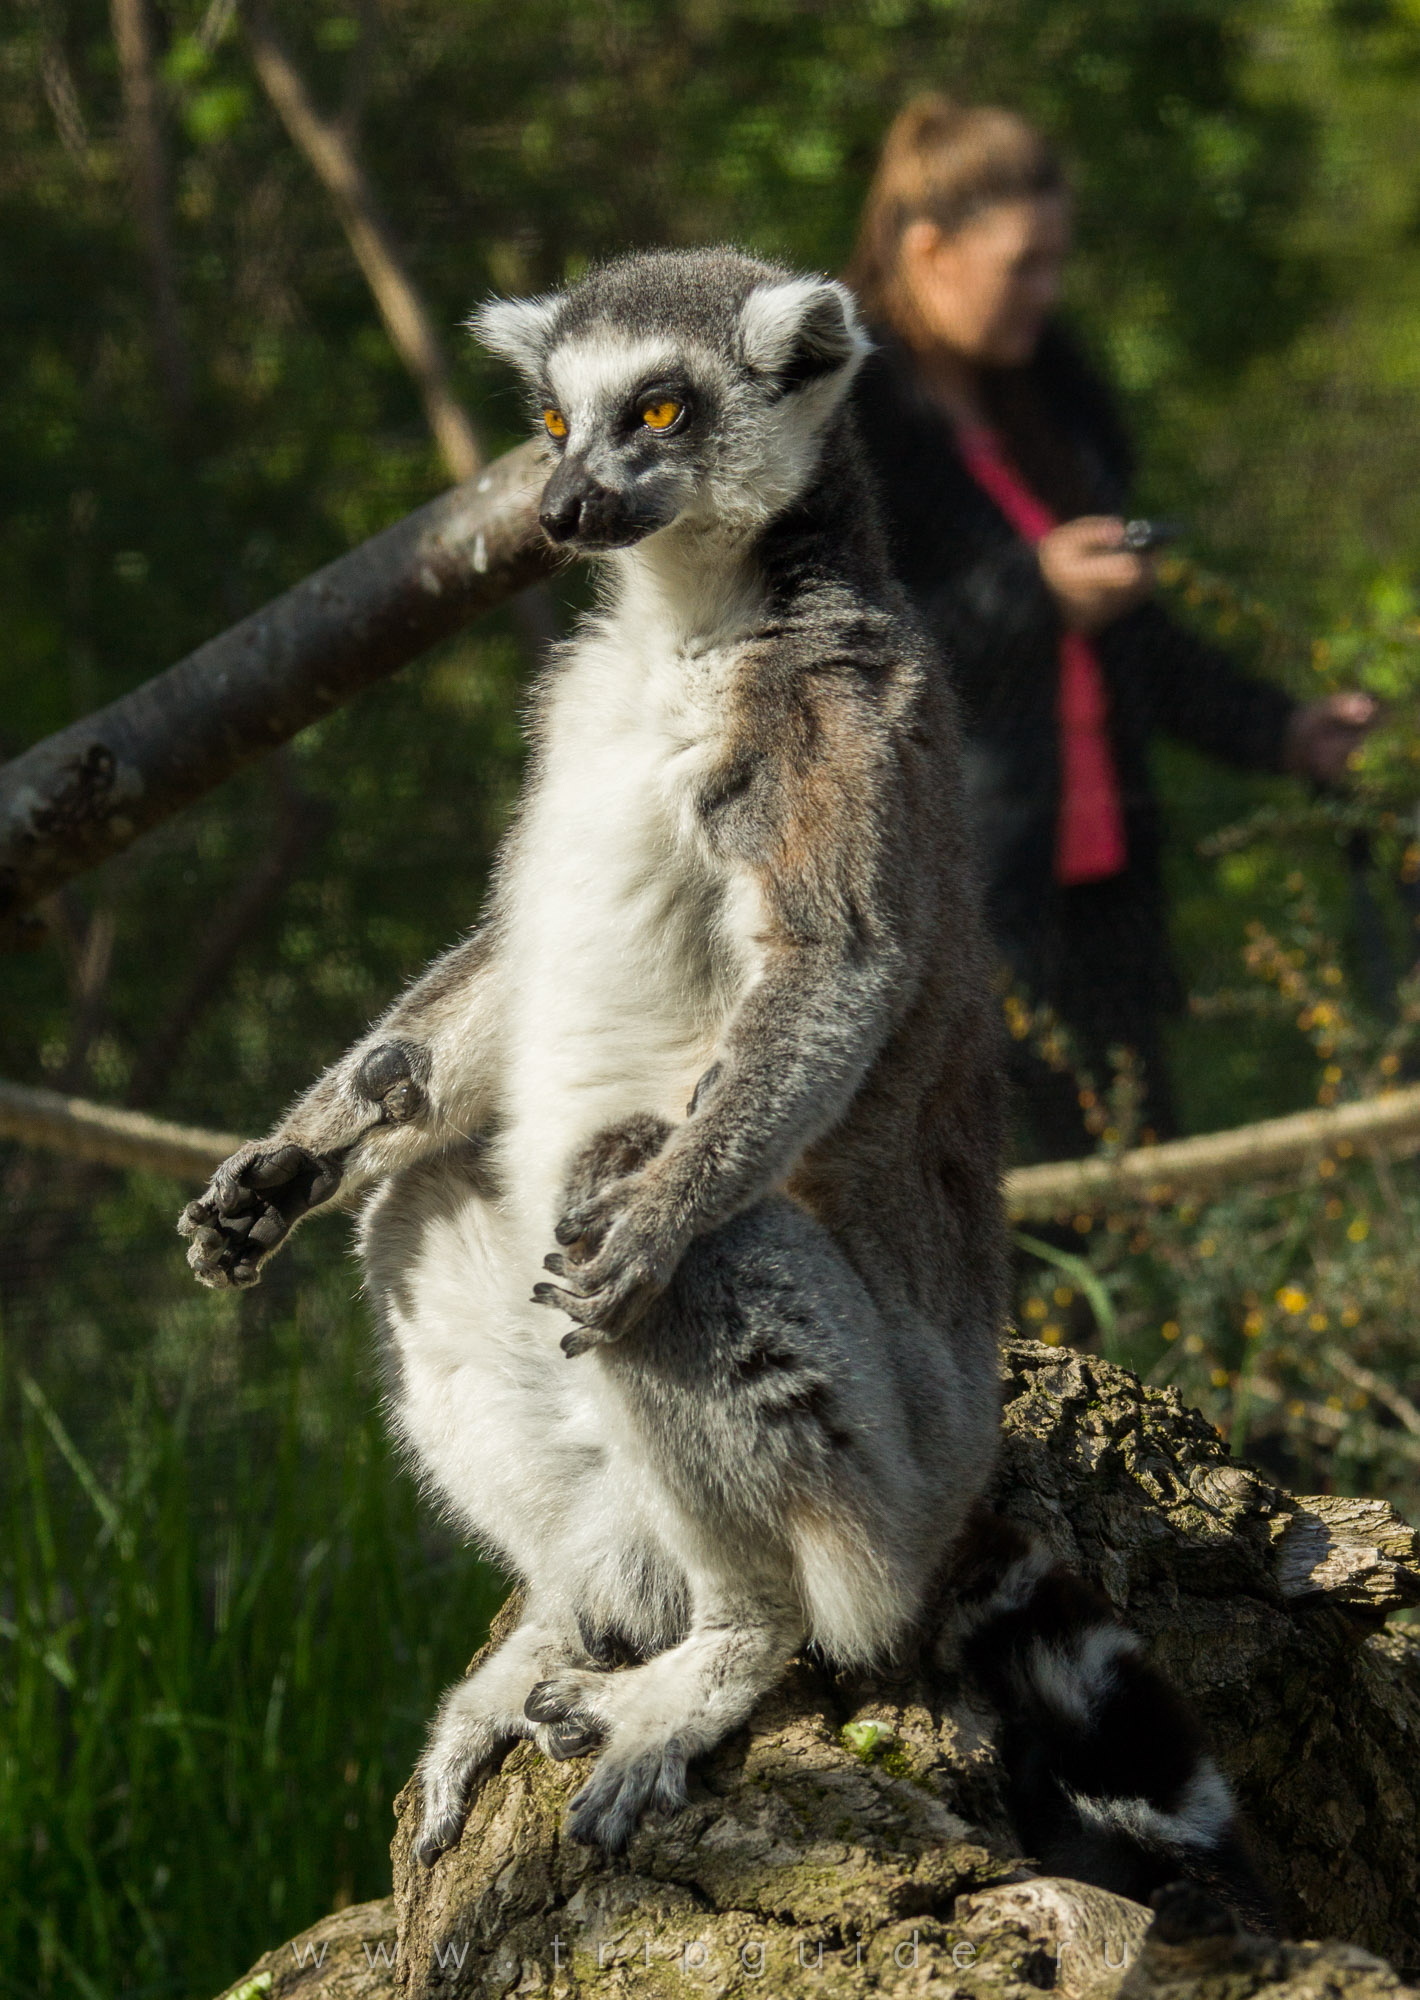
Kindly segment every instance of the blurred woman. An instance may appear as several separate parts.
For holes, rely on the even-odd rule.
[[[1373,715],[1370,698],[1352,693],[1301,706],[1275,685],[1246,675],[1154,604],[1152,562],[1121,542],[1132,455],[1111,396],[1054,317],[1071,238],[1071,198],[1059,156],[1019,115],[923,96],[891,128],[868,200],[849,276],[879,344],[858,378],[858,420],[879,480],[898,571],[947,656],[964,700],[975,811],[996,931],[1011,973],[1030,1001],[1051,1005],[1072,1031],[1081,1062],[1106,1084],[1112,1047],[1130,1047],[1144,1072],[1143,1127],[1162,1138],[1175,1128],[1160,1026],[1180,995],[1169,954],[1159,869],[1159,819],[1148,770],[1149,737],[1162,730],[1244,769],[1297,772],[1334,783]],[[1021,1073],[1036,1150],[1056,1158],[1088,1149],[1075,1080],[1020,1051]]]

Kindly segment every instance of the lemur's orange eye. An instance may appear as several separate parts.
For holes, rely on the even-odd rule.
[[[564,415],[555,407],[548,407],[543,410],[543,421],[548,434],[553,438],[560,441],[566,437],[568,428]]]
[[[669,429],[681,413],[682,405],[675,400],[666,399],[647,405],[642,411],[642,423],[650,430],[660,432]]]

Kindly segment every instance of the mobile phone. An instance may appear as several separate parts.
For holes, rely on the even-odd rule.
[[[1185,532],[1184,524],[1178,520],[1141,518],[1128,521],[1124,526],[1121,547],[1132,553],[1146,553],[1179,540]]]

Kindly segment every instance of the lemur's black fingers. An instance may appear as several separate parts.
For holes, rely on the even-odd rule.
[[[559,1344],[564,1354],[569,1358],[577,1358],[601,1345],[608,1344],[616,1337],[600,1329],[580,1327],[570,1330],[562,1336]]]
[[[216,1208],[224,1223],[246,1212],[255,1211],[258,1205],[258,1196],[241,1175],[228,1177],[220,1173],[214,1185],[214,1199]]]
[[[553,1678],[540,1681],[533,1686],[524,1702],[524,1714],[531,1722],[549,1724],[564,1721],[579,1711],[581,1700],[580,1690],[567,1684],[565,1680]]]
[[[554,1252],[546,1255],[543,1260],[543,1268],[558,1276],[564,1276],[567,1271],[567,1263],[560,1253]]]
[[[555,1240],[564,1248],[583,1243],[589,1246],[586,1254],[590,1254],[599,1244],[607,1229],[609,1220],[600,1204],[588,1203],[569,1208],[558,1221],[553,1232]]]
[[[549,1727],[545,1738],[547,1753],[554,1761],[567,1761],[587,1754],[602,1742],[602,1731],[589,1719],[585,1721],[570,1719]]]
[[[211,1201],[205,1198],[198,1198],[188,1203],[180,1214],[176,1227],[179,1234],[199,1244],[209,1238],[219,1241],[220,1233],[215,1227],[215,1208]]]
[[[288,1226],[284,1218],[273,1208],[269,1207],[263,1216],[253,1223],[247,1233],[247,1241],[261,1249],[269,1250],[282,1240],[288,1232]]]

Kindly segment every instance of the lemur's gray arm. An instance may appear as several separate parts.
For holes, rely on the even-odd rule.
[[[856,797],[855,758],[848,756],[816,784],[773,777],[781,796],[781,822],[754,843],[745,868],[758,894],[760,970],[726,1024],[714,1061],[697,1088],[690,1115],[648,1164],[570,1206],[555,1230],[563,1249],[544,1260],[560,1283],[538,1285],[534,1297],[569,1314],[578,1326],[562,1343],[570,1354],[626,1331],[668,1281],[688,1244],[780,1185],[804,1150],[839,1122],[878,1054],[907,991],[908,971],[883,884],[883,796]]]
[[[268,1136],[244,1146],[219,1167],[205,1194],[184,1209],[177,1228],[189,1241],[188,1261],[199,1281],[216,1289],[256,1284],[263,1263],[315,1207],[351,1202],[377,1181],[486,1126],[492,1111],[498,1025],[496,962],[487,930],[443,956],[303,1095]]]

